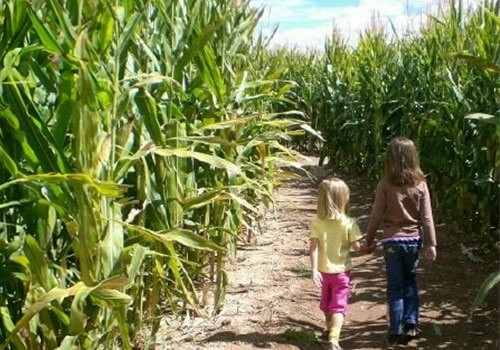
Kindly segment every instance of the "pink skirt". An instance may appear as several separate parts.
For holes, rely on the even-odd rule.
[[[321,273],[323,278],[321,293],[320,309],[327,315],[331,315],[335,313],[341,313],[345,315],[347,310],[348,300],[350,289],[350,270],[345,272],[332,274],[330,273]]]

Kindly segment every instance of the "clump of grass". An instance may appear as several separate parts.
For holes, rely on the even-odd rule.
[[[298,276],[304,278],[308,278],[312,277],[312,272],[309,267],[302,263],[299,263],[299,264],[295,266],[290,270]]]
[[[298,345],[317,345],[321,343],[316,336],[313,331],[301,331],[293,329],[287,329],[281,336],[289,342]]]

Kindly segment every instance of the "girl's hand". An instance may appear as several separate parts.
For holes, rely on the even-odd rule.
[[[425,258],[431,261],[435,261],[437,256],[436,246],[429,246],[425,248],[425,252],[424,254]]]
[[[317,270],[313,270],[312,273],[312,277],[315,284],[318,288],[320,288],[322,287],[323,279],[321,273]]]
[[[369,254],[373,252],[373,251],[376,247],[376,241],[374,240],[370,241],[366,240],[364,245],[363,250],[366,254]]]
[[[360,251],[361,247],[361,245],[359,241],[357,241],[352,243],[351,243],[350,247],[352,251],[356,252]]]

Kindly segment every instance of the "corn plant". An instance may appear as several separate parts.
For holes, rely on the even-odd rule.
[[[244,1],[74,0],[23,1],[1,0],[0,60],[3,64],[0,73],[0,212],[1,218],[0,349],[81,349],[152,347],[162,314],[189,310],[203,317],[222,307],[227,279],[224,269],[228,254],[235,252],[240,231],[253,227],[261,216],[259,203],[273,203],[273,187],[281,175],[274,163],[294,160],[293,152],[282,146],[303,122],[290,117],[303,114],[291,111],[273,113],[271,109],[291,87],[278,69],[264,69],[254,64],[264,56],[263,41],[254,41],[253,32],[261,14]],[[145,344],[136,343],[137,333],[152,332]],[[214,296],[211,306],[206,304],[201,291]]]
[[[311,125],[318,128],[326,139],[321,150],[321,158],[328,156],[335,166],[369,174],[374,180],[382,176],[384,150],[391,137],[405,135],[415,140],[421,152],[422,165],[426,172],[435,197],[438,211],[454,218],[458,228],[476,233],[474,237],[490,244],[496,242],[499,223],[499,179],[500,157],[499,152],[500,89],[499,1],[483,1],[477,9],[464,8],[461,1],[450,1],[437,13],[429,14],[419,31],[394,35],[375,23],[361,34],[357,45],[353,48],[339,35],[334,33],[325,46],[324,54],[319,55],[314,52],[296,53],[289,50],[287,59],[291,68],[284,74],[287,79],[304,82],[293,87],[290,94],[297,103],[297,108],[309,114]],[[310,143],[303,138],[297,138],[295,142],[301,144]]]

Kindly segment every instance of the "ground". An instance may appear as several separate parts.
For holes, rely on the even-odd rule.
[[[322,345],[315,338],[323,330],[323,317],[318,308],[319,291],[314,285],[309,275],[308,241],[309,223],[315,214],[317,181],[336,172],[331,169],[314,165],[317,159],[310,158],[306,166],[312,177],[303,176],[288,182],[278,190],[278,210],[267,215],[262,234],[257,235],[255,243],[242,244],[236,259],[228,265],[229,283],[223,312],[209,320],[189,319],[176,331],[163,331],[158,338],[157,349],[201,350],[238,349],[321,349]],[[487,311],[480,310],[471,321],[467,321],[467,314],[476,291],[488,272],[498,262],[476,263],[469,260],[461,253],[459,237],[446,233],[446,224],[437,224],[438,246],[438,259],[434,263],[423,261],[418,272],[421,298],[421,337],[407,346],[414,349],[499,349],[497,299],[493,298]],[[384,337],[386,328],[385,281],[384,262],[379,248],[374,255],[357,256],[353,259],[352,286],[349,310],[341,336],[341,344],[344,349],[385,349]],[[360,178],[343,175],[351,190],[351,216],[357,218],[361,228],[366,228],[373,196],[372,187]]]

